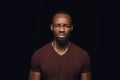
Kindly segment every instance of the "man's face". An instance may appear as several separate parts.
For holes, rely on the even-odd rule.
[[[69,15],[65,14],[57,14],[54,16],[53,23],[51,25],[51,29],[53,32],[55,38],[59,40],[63,40],[63,41],[69,38],[70,32],[72,31],[73,27],[71,23],[71,19]]]

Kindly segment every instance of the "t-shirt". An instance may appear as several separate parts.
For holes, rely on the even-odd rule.
[[[31,62],[31,67],[32,71],[39,72],[41,73],[41,80],[80,80],[80,74],[83,73],[88,72],[90,67],[90,58],[87,52],[73,43],[72,42],[68,50],[64,55],[60,55],[56,53],[52,46],[52,43],[51,42],[47,44],[35,51],[35,52],[32,57]]]

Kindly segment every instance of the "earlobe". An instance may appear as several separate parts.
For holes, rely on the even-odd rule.
[[[71,31],[73,31],[73,24],[71,27]]]
[[[52,23],[50,26],[52,32],[53,30],[53,28]]]

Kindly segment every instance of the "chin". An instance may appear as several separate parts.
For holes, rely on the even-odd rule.
[[[66,45],[68,42],[68,38],[56,38],[56,42],[62,47]]]

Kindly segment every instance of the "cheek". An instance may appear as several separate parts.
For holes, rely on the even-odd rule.
[[[64,31],[68,34],[71,33],[71,29],[67,29]]]
[[[60,31],[56,29],[52,29],[54,30],[52,31],[54,35],[57,35],[59,32]]]
[[[54,33],[58,33],[60,31],[56,28],[54,28],[53,31]]]

